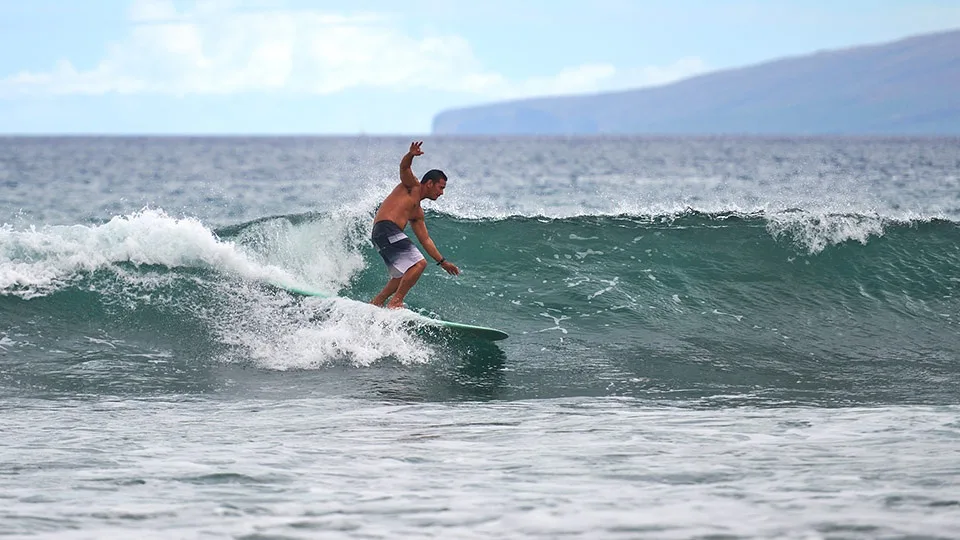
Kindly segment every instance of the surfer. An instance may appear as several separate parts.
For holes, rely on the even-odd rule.
[[[372,241],[388,268],[390,279],[370,303],[382,307],[386,301],[389,308],[402,308],[404,297],[418,280],[426,267],[427,262],[421,253],[403,231],[408,223],[426,252],[449,274],[459,275],[460,269],[442,256],[429,235],[424,222],[424,212],[420,204],[423,199],[437,200],[443,193],[448,179],[442,171],[435,169],[427,171],[419,182],[412,170],[413,158],[422,154],[422,141],[411,143],[409,150],[400,163],[400,184],[395,187],[380,206],[375,216],[372,234]]]

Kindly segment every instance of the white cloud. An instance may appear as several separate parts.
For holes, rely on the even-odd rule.
[[[571,68],[566,68],[554,77],[539,77],[529,79],[516,86],[513,90],[518,96],[555,95],[570,94],[596,91],[603,87],[604,82],[610,79],[617,71],[614,66],[607,64],[589,64]]]
[[[141,0],[133,2],[128,11],[128,15],[131,21],[136,22],[156,22],[173,20],[177,18],[177,11],[172,0]]]
[[[633,87],[662,85],[702,73],[707,72],[707,66],[699,57],[686,57],[666,66],[648,66],[624,71],[617,78],[616,85],[623,87]]]
[[[458,89],[462,91],[498,99],[514,99],[530,97],[567,95],[622,90],[661,85],[676,81],[706,71],[706,66],[700,58],[688,57],[666,66],[652,66],[623,70],[609,64],[588,64],[563,69],[557,75],[546,77],[533,77],[517,82],[510,81],[497,74],[469,74],[458,81]]]
[[[134,0],[127,12],[132,27],[124,40],[107,45],[105,55],[93,69],[79,70],[68,60],[61,60],[51,71],[40,73],[23,72],[0,80],[0,95],[142,93],[178,95],[281,91],[300,93],[330,94],[356,88],[413,89],[440,89],[489,98],[507,98],[589,92],[665,83],[704,69],[699,59],[684,59],[673,65],[622,71],[609,64],[591,64],[563,69],[557,75],[513,81],[481,67],[468,42],[459,36],[414,37],[391,26],[387,18],[371,14],[342,15],[312,10],[284,10],[261,0],[258,6],[233,0],[196,0],[190,9],[178,10],[171,0]]]

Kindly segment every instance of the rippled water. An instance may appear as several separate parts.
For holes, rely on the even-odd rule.
[[[843,537],[949,536],[960,516],[956,485],[960,437],[956,407],[861,409],[663,407],[629,400],[591,399],[452,404],[407,404],[292,398],[284,400],[136,400],[79,402],[20,400],[6,405],[3,427],[17,436],[2,443],[3,523],[7,533],[106,538],[136,536],[160,538],[213,536],[303,538],[320,536],[478,538],[510,536],[551,538],[558,536],[683,538],[709,536],[806,538]]]
[[[426,313],[501,327],[512,336],[495,344],[413,332],[405,318],[359,303],[380,288],[385,274],[365,238],[376,205],[395,181],[397,163],[410,141],[389,138],[8,138],[0,140],[0,532],[14,537],[135,538],[952,538],[960,528],[960,338],[956,325],[960,296],[960,153],[957,139],[428,139],[414,170],[440,167],[450,176],[446,195],[428,209],[427,224],[440,249],[465,270],[457,280],[430,269],[410,297]],[[303,299],[262,284],[283,278],[355,299]]]

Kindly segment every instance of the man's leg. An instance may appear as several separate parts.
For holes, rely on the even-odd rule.
[[[371,303],[382,308],[386,301],[398,288],[401,282],[401,278],[394,278],[389,280],[385,287],[374,297]]]
[[[394,294],[386,306],[389,308],[403,308],[403,301],[405,296],[417,281],[425,269],[427,264],[426,260],[422,259],[409,268],[399,280],[399,285]]]

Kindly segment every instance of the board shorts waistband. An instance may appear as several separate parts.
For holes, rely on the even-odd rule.
[[[378,250],[398,241],[407,238],[406,234],[401,230],[397,224],[389,220],[383,220],[375,223],[372,230],[371,239]]]

